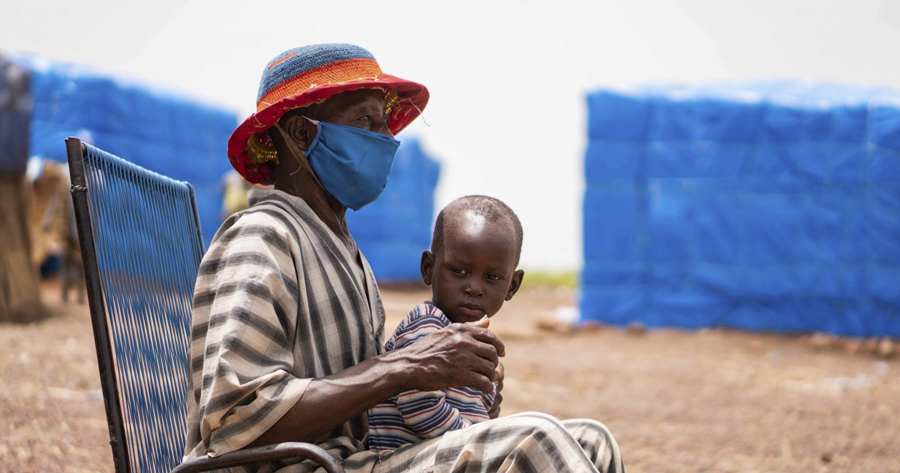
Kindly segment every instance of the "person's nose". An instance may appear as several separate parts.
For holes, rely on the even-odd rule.
[[[386,118],[379,121],[373,124],[374,128],[372,131],[382,134],[393,139],[394,136],[390,129],[390,119]]]
[[[470,278],[466,284],[465,290],[466,294],[470,297],[480,297],[484,295],[484,289],[480,281],[475,278]]]
[[[395,137],[394,136],[390,129],[389,122],[390,121],[384,121],[377,127],[379,128],[375,131],[386,136],[393,139]]]

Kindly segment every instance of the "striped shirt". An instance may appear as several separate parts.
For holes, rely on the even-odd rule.
[[[276,423],[303,395],[312,378],[327,376],[351,367],[380,353],[385,314],[376,283],[366,259],[353,247],[352,251],[333,234],[302,199],[274,190],[251,189],[250,208],[229,218],[216,234],[200,266],[194,294],[186,458],[221,454],[245,447]],[[340,459],[365,449],[366,416],[360,415],[319,439],[317,443]]]
[[[379,451],[395,449],[403,445],[441,436],[448,431],[464,428],[476,423],[489,420],[487,409],[493,404],[495,393],[486,395],[474,388],[452,388],[439,391],[408,391],[393,397],[368,411],[369,428],[368,449]],[[393,335],[384,345],[385,352],[403,348],[424,336],[448,326],[452,323],[432,302],[426,301],[413,309],[401,322]]]

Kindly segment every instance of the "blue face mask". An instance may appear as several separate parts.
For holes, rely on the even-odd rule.
[[[394,158],[400,142],[381,134],[357,128],[307,119],[317,126],[317,134],[304,155],[315,176],[325,190],[333,196],[343,205],[354,210],[358,210],[376,200],[384,190],[391,172]],[[276,124],[294,154],[300,153],[293,140]]]

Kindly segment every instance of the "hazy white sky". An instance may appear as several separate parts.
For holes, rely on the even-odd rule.
[[[268,61],[283,50],[311,43],[350,41],[373,52],[385,72],[426,84],[432,95],[424,116],[400,135],[415,134],[443,166],[437,196],[438,207],[464,194],[483,193],[503,199],[520,215],[526,232],[521,265],[527,269],[578,269],[581,265],[582,162],[585,145],[585,93],[600,86],[797,77],[900,87],[897,49],[900,44],[900,1],[831,0],[535,1],[494,0],[441,2],[283,1],[250,2],[165,0],[85,2],[32,0],[8,2],[0,10],[0,51],[33,53],[55,59],[91,65],[233,109],[243,117],[253,112],[260,74]]]

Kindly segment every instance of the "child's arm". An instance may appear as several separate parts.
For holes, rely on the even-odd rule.
[[[486,400],[481,392],[473,389],[448,389],[444,391],[409,391],[398,395],[396,405],[408,427],[423,439],[438,437],[448,431],[463,428],[481,421],[489,420],[488,414],[484,404]],[[493,402],[493,396],[488,395],[491,402]],[[453,402],[447,402],[450,396]]]
[[[455,430],[469,426],[472,423],[464,419],[458,409],[452,407],[446,401],[446,394],[442,391],[408,391],[397,396],[397,407],[407,426],[421,438],[425,439],[437,437],[450,430]]]

